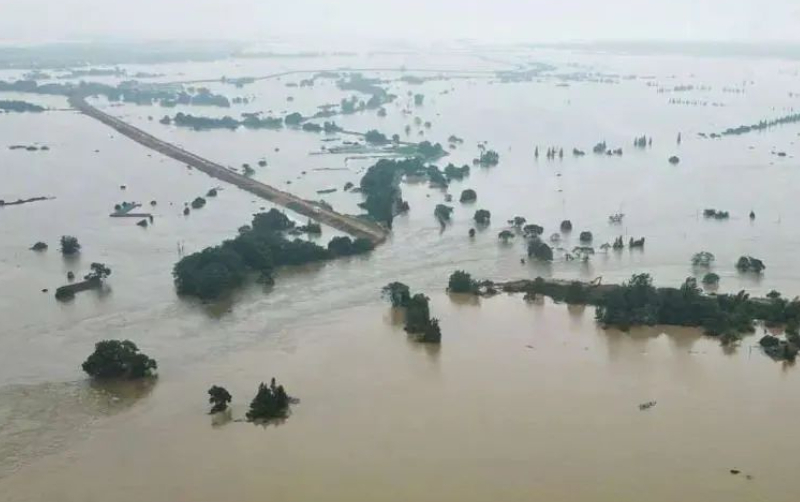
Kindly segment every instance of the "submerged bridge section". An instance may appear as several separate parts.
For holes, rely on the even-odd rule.
[[[117,118],[102,111],[88,103],[84,96],[75,94],[69,98],[70,105],[84,114],[97,120],[144,146],[192,167],[222,181],[226,182],[286,208],[355,237],[365,238],[376,244],[382,243],[387,237],[388,231],[380,225],[322,207],[315,203],[234,172],[223,166],[189,152],[177,146],[159,139]]]

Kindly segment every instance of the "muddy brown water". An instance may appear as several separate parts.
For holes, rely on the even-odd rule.
[[[401,97],[384,118],[366,114],[336,119],[348,129],[399,132],[418,115],[434,125],[420,137],[442,142],[452,133],[466,139],[446,161],[470,163],[481,139],[502,154],[497,168],[479,169],[449,189],[456,199],[463,188],[476,188],[480,200],[473,206],[456,204],[452,223],[442,232],[432,213],[445,194],[419,183],[402,185],[412,211],[397,220],[391,239],[369,256],[280,271],[276,286],[266,291],[254,283],[215,307],[176,298],[169,275],[181,244],[187,253],[222,241],[269,203],[227,187],[203,209],[183,217],[183,204],[220,183],[129,141],[88,118],[68,111],[0,116],[0,199],[56,196],[53,200],[0,209],[0,320],[0,500],[242,500],[522,500],[575,501],[634,500],[789,501],[798,498],[793,469],[798,443],[793,433],[799,409],[796,368],[772,362],[757,350],[753,336],[732,352],[690,330],[655,328],[627,334],[598,330],[591,309],[526,304],[517,296],[471,301],[443,295],[448,275],[457,267],[496,280],[544,276],[621,281],[634,272],[650,271],[658,284],[675,285],[689,275],[702,275],[688,264],[692,252],[713,251],[723,291],[800,293],[794,192],[800,181],[796,158],[797,126],[717,141],[701,141],[695,135],[790,112],[798,79],[792,62],[636,57],[544,53],[531,55],[558,64],[578,62],[608,73],[654,75],[661,85],[709,84],[711,91],[661,95],[639,78],[612,84],[577,82],[564,89],[549,81],[502,85],[482,79],[439,81],[416,87],[394,82],[390,88]],[[117,106],[104,108],[160,137],[227,166],[269,161],[255,176],[307,198],[319,198],[315,191],[357,180],[369,161],[317,154],[322,137],[298,131],[187,131],[157,123],[164,112],[221,113],[210,109]],[[524,243],[499,244],[496,235],[515,214],[544,226],[549,236],[566,217],[576,225],[564,248],[573,246],[581,229],[592,230],[598,245],[620,235],[648,238],[645,251],[596,256],[590,263],[520,264]],[[160,377],[154,386],[105,388],[88,383],[79,366],[98,339],[129,337],[160,362]],[[434,314],[441,319],[445,341],[440,349],[411,344],[378,293],[380,286],[398,279],[432,296]],[[210,84],[217,93],[256,95],[254,103],[222,112],[308,110],[348,95],[323,82],[311,89],[286,88],[286,81],[264,81],[242,89]],[[240,422],[259,382],[274,376],[301,400],[285,424],[263,428]],[[169,78],[215,78],[220,74],[266,74],[320,62],[233,61],[213,65],[189,64],[160,69]],[[70,270],[82,275],[95,260],[113,268],[108,287],[60,305],[51,296]],[[146,229],[107,215],[121,200],[156,201],[155,224]],[[230,424],[206,416],[206,388],[224,384],[235,397]],[[464,55],[452,58],[387,56],[382,65],[488,66]],[[570,157],[573,145],[588,151],[600,139],[626,148],[623,158]],[[768,268],[761,278],[737,274],[732,263],[743,253],[763,258]],[[75,234],[84,246],[79,258],[63,260],[56,249],[61,234]],[[534,144],[564,146],[563,162],[533,161]],[[472,214],[478,207],[492,210],[492,225],[469,241]],[[340,191],[324,197],[340,211],[355,212],[360,197]],[[725,102],[725,107],[669,105],[670,96]],[[704,221],[697,213],[707,206],[732,212],[728,222]],[[654,148],[635,152],[629,145],[636,134],[654,135]],[[25,99],[57,108],[66,106],[59,98],[16,95],[3,99]],[[50,145],[49,152],[9,151],[6,143]],[[426,93],[426,105],[418,110],[407,103],[407,90]],[[744,95],[724,93],[722,87],[752,80]],[[625,211],[623,226],[609,226],[607,216]],[[38,239],[51,245],[45,254],[27,250]],[[665,162],[674,153],[683,159],[677,167]],[[650,401],[657,406],[641,412],[637,405]],[[321,243],[337,233],[326,228]],[[357,63],[334,59],[331,66]],[[684,144],[673,144],[679,130]]]

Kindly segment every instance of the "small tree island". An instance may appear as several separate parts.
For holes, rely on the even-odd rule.
[[[251,422],[265,423],[274,420],[284,419],[288,417],[290,410],[291,399],[282,385],[276,384],[275,378],[271,378],[269,387],[262,382],[259,386],[257,393],[250,405],[250,408],[246,415],[247,420]]]
[[[95,350],[82,365],[82,369],[93,378],[100,379],[120,379],[125,380],[138,379],[155,376],[157,365],[156,361],[141,353],[136,345],[128,340],[121,341],[117,340],[106,340],[98,342],[95,346]]]

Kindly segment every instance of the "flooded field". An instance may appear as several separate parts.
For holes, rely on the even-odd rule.
[[[318,58],[247,59],[127,68],[158,73],[162,82],[201,80],[213,92],[250,101],[230,107],[112,105],[102,98],[91,101],[103,110],[198,155],[232,168],[266,159],[253,176],[260,181],[356,215],[361,195],[341,190],[377,159],[323,153],[322,147],[348,140],[293,129],[196,131],[158,123],[164,115],[308,114],[353,94],[324,79],[311,87],[286,87],[321,70],[362,69],[398,96],[381,118],[374,110],[331,118],[348,131],[398,133],[404,140],[448,143],[451,134],[465,139],[436,164],[472,164],[481,141],[501,155],[496,167],[472,166],[471,175],[444,191],[416,181],[400,184],[411,211],[396,218],[390,239],[368,255],[280,270],[273,287],[251,283],[220,303],[206,304],[176,296],[170,271],[179,257],[235,236],[238,228],[271,204],[140,146],[90,118],[69,110],[65,98],[17,93],[0,95],[50,107],[44,114],[0,114],[0,200],[51,196],[55,199],[0,209],[0,319],[0,501],[183,500],[504,500],[594,501],[631,500],[789,501],[797,498],[792,465],[799,443],[792,433],[800,405],[797,368],[765,358],[752,335],[730,350],[694,330],[662,327],[623,333],[596,327],[593,309],[525,303],[520,295],[473,300],[445,295],[446,279],[456,268],[493,280],[545,277],[622,282],[635,272],[651,272],[657,285],[675,286],[697,272],[689,263],[694,252],[714,252],[721,291],[800,295],[800,267],[796,263],[798,204],[797,124],[713,140],[698,136],[793,113],[800,87],[800,65],[796,61],[595,54],[548,50],[510,52],[382,55]],[[648,239],[645,249],[596,254],[588,263],[566,261],[560,252],[550,265],[527,260],[522,237],[503,245],[496,236],[517,215],[543,226],[547,237],[567,218],[576,228],[559,246],[572,250],[581,230],[593,231],[595,247],[619,236]],[[79,368],[96,340],[129,338],[160,363],[156,384],[108,388],[88,382]],[[412,343],[380,294],[380,288],[397,279],[430,296],[444,336],[440,349]],[[286,423],[264,428],[240,422],[260,382],[276,376],[299,401]],[[52,297],[70,270],[82,276],[96,260],[113,268],[107,287],[61,304]],[[230,423],[207,416],[206,389],[223,384],[235,396]],[[108,218],[116,203],[142,201],[155,220],[146,230],[125,218]],[[491,72],[528,68],[538,62],[555,68],[527,82],[503,82]],[[740,255],[755,255],[768,265],[761,277],[737,273],[734,263]],[[57,248],[63,234],[78,236],[83,247],[78,259],[63,259]],[[267,79],[237,88],[218,79],[302,71],[307,73]],[[202,209],[183,216],[184,204],[218,186],[222,190]],[[453,194],[453,221],[443,229],[432,213]],[[491,210],[492,224],[469,239],[476,209]],[[624,150],[622,157],[592,154],[600,140]],[[477,203],[460,205],[457,197],[466,187],[478,191]],[[705,207],[731,212],[727,221],[704,219]],[[439,75],[443,78],[412,85],[402,75]],[[652,148],[635,149],[632,139],[643,134],[653,138]],[[47,144],[48,151],[9,150],[16,144]],[[565,150],[563,159],[546,160],[544,152],[551,145]],[[38,240],[50,244],[43,254],[28,250]],[[626,213],[621,225],[609,225],[608,215]],[[408,92],[425,94],[424,105],[416,106]],[[339,232],[324,227],[322,245]],[[0,80],[16,79],[20,72],[0,72]],[[641,412],[638,404],[650,401],[657,405]],[[86,79],[115,84],[119,78]]]

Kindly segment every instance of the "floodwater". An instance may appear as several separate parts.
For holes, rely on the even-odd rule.
[[[396,220],[392,238],[370,255],[281,272],[273,289],[251,285],[218,306],[177,299],[169,274],[181,247],[188,253],[228,238],[267,202],[228,186],[203,209],[183,217],[182,205],[219,183],[133,143],[102,125],[68,110],[0,116],[0,199],[49,195],[53,200],[0,209],[0,319],[0,500],[242,500],[565,500],[796,500],[793,467],[798,443],[793,433],[800,406],[797,369],[766,359],[751,336],[732,352],[690,330],[659,328],[625,334],[596,328],[591,309],[526,304],[518,295],[474,302],[444,295],[447,276],[457,268],[492,280],[545,276],[620,281],[635,272],[651,272],[657,283],[675,285],[693,272],[688,259],[700,249],[714,252],[722,290],[800,294],[794,190],[799,184],[795,125],[712,142],[695,135],[790,113],[800,87],[799,64],[789,61],[617,56],[525,51],[499,55],[378,55],[349,58],[257,60],[159,66],[164,81],[270,74],[293,69],[371,68],[506,69],[512,63],[547,61],[565,73],[579,68],[627,76],[612,83],[538,81],[505,84],[483,77],[436,81],[414,86],[393,80],[389,88],[400,97],[383,119],[371,113],[335,118],[344,128],[398,133],[417,116],[432,122],[431,129],[413,127],[412,138],[444,142],[452,133],[466,140],[444,162],[471,163],[480,140],[501,154],[501,163],[450,185],[456,201],[463,188],[476,188],[479,198],[472,207],[455,203],[454,222],[442,231],[432,213],[445,194],[421,184],[402,185],[412,212]],[[110,107],[117,115],[196,153],[233,167],[267,158],[256,177],[312,199],[320,189],[356,182],[370,161],[318,154],[321,136],[297,131],[188,131],[158,124],[164,113],[235,114],[244,111],[305,112],[348,96],[322,80],[313,88],[287,88],[297,77],[262,81],[240,89],[218,83],[204,85],[230,96],[256,96],[254,102],[223,111],[208,108]],[[590,263],[520,264],[524,243],[499,244],[496,235],[515,214],[544,226],[548,235],[567,217],[576,228],[563,247],[570,249],[581,230],[592,230],[596,245],[620,235],[648,238],[645,251],[596,256]],[[155,384],[106,388],[88,383],[79,368],[95,341],[128,337],[159,362],[161,376]],[[395,279],[429,295],[444,332],[441,349],[409,342],[397,317],[379,298],[379,288]],[[240,422],[259,382],[274,376],[301,400],[286,423],[263,428]],[[80,276],[96,260],[114,269],[105,291],[81,293],[72,303],[58,304],[51,295],[70,269]],[[230,423],[206,416],[205,390],[213,384],[225,385],[235,397]],[[156,217],[147,230],[107,215],[122,200],[138,200]],[[763,258],[768,268],[761,279],[737,274],[732,263],[743,253]],[[76,234],[84,247],[79,259],[63,261],[56,247],[61,234]],[[472,214],[478,207],[492,210],[492,226],[469,241]],[[323,197],[343,212],[357,212],[358,195],[338,192]],[[603,139],[626,150],[622,158],[591,155],[591,146]],[[532,158],[534,145],[564,147],[564,161]],[[706,206],[732,212],[729,222],[705,221],[699,214]],[[688,84],[712,89],[660,94],[647,81],[666,87]],[[720,102],[725,107],[669,105],[670,97]],[[48,152],[9,151],[5,146],[38,142],[51,146]],[[632,138],[643,133],[653,137],[653,148],[634,152]],[[21,99],[66,109],[58,98],[16,95]],[[409,104],[408,91],[427,95],[423,108]],[[38,239],[51,245],[45,254],[27,250]],[[625,212],[622,226],[609,226],[607,216]],[[742,95],[722,91],[748,82]],[[586,157],[572,158],[572,147],[588,151]],[[639,411],[639,403],[658,401],[649,411]],[[673,154],[682,158],[676,167],[666,161]]]

